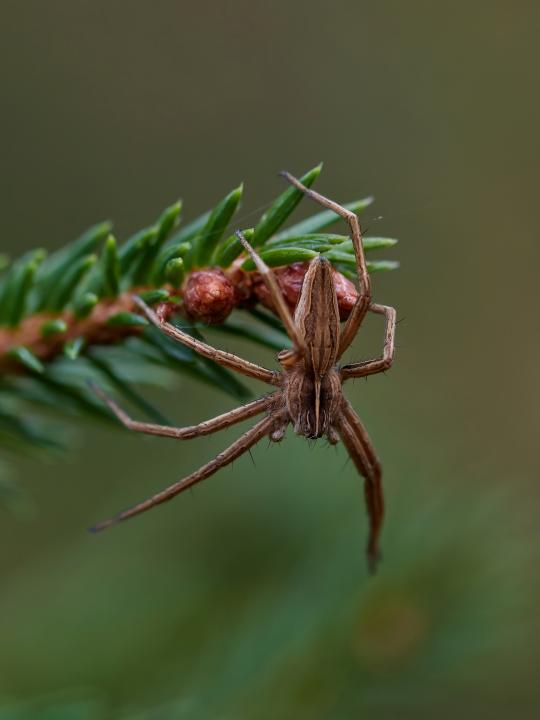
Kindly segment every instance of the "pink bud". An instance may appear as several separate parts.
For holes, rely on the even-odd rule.
[[[300,295],[303,282],[309,263],[295,263],[289,266],[274,269],[274,273],[290,310],[294,312],[297,303]],[[341,320],[343,321],[347,319],[358,297],[358,291],[352,282],[333,268],[334,287],[336,291]],[[274,310],[270,295],[261,277],[254,274],[253,285],[253,290],[257,298],[270,309]]]
[[[219,268],[197,271],[190,274],[185,285],[183,294],[184,308],[186,315],[190,318],[208,324],[219,324],[224,322],[236,304],[235,290],[232,284]]]

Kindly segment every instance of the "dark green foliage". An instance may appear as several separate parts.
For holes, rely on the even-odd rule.
[[[148,321],[143,317],[134,313],[125,311],[127,312],[120,312],[109,317],[107,321],[107,326],[132,326],[130,327],[144,326],[148,325]]]
[[[291,341],[283,331],[278,323],[276,328],[262,326],[258,324],[247,322],[237,315],[233,315],[227,322],[221,325],[216,325],[213,329],[225,335],[239,337],[253,341],[270,349],[278,351],[291,346]]]
[[[143,236],[143,241],[136,255],[132,259],[130,263],[129,274],[129,279],[132,285],[137,286],[147,283],[153,275],[154,265],[161,249],[169,234],[179,220],[181,208],[181,203],[177,202],[165,210],[161,215],[152,231]]]
[[[307,248],[299,247],[285,247],[265,250],[259,253],[262,259],[271,267],[277,267],[291,264],[297,262],[306,262],[312,259],[319,254],[315,251]],[[242,269],[247,270],[255,270],[255,264],[250,258],[242,264]]]
[[[13,327],[17,326],[27,311],[28,297],[35,280],[36,274],[39,267],[46,255],[45,250],[36,250],[26,254],[17,261],[13,265],[3,278],[0,287],[0,323]]]
[[[242,251],[242,246],[237,236],[234,234],[230,236],[217,247],[213,259],[213,263],[221,267],[228,267],[238,256]],[[244,229],[243,232],[245,239],[252,244],[253,242],[254,230],[253,228]]]
[[[170,283],[173,287],[177,288],[180,287],[184,279],[185,273],[185,269],[184,262],[182,257],[174,257],[166,263],[163,277],[163,281]]]
[[[171,424],[164,415],[138,393],[131,384],[126,381],[119,373],[120,368],[116,369],[113,364],[109,362],[98,351],[92,350],[87,356],[89,361],[98,371],[114,388],[118,393],[140,410],[151,419],[158,423],[167,424]]]
[[[255,227],[253,239],[253,246],[258,247],[265,243],[283,224],[303,198],[303,193],[295,187],[288,186],[286,190],[282,193],[264,214],[258,223]],[[307,187],[311,187],[319,175],[322,169],[322,163],[300,178],[301,182]]]
[[[169,298],[169,291],[166,289],[154,289],[152,290],[144,291],[139,293],[139,297],[147,304],[151,306],[157,303],[165,301]]]
[[[54,335],[65,333],[68,328],[66,321],[60,318],[56,318],[45,322],[41,325],[41,333],[44,338],[50,337]]]
[[[101,258],[100,279],[101,279],[100,288],[101,294],[106,297],[113,297],[118,295],[120,287],[120,263],[117,248],[117,244],[115,238],[109,234],[105,242]]]
[[[90,228],[75,242],[49,256],[42,266],[36,281],[34,305],[34,310],[53,309],[62,309],[53,306],[60,303],[62,293],[67,293],[66,305],[70,298],[69,290],[74,290],[81,279],[95,260],[93,253],[105,239],[111,230],[111,223],[103,222]],[[92,262],[88,258],[93,258]]]
[[[74,300],[73,305],[73,310],[76,317],[81,318],[87,317],[92,311],[100,299],[98,297],[95,293],[86,292]]]
[[[34,373],[44,373],[44,367],[40,360],[27,348],[23,346],[17,346],[10,349],[9,353],[10,357],[19,362],[23,366]]]
[[[154,242],[158,234],[158,229],[155,227],[151,227],[142,230],[136,233],[127,240],[121,247],[119,251],[119,258],[121,275],[127,283],[133,271],[133,266],[140,258],[145,253],[147,248]]]
[[[233,219],[243,194],[242,184],[227,194],[214,208],[178,230],[182,203],[177,202],[165,209],[154,223],[118,244],[108,221],[95,225],[74,242],[46,257],[45,250],[31,251],[9,265],[4,257],[0,269],[0,334],[4,355],[0,354],[0,405],[5,397],[31,409],[34,414],[45,407],[59,414],[68,412],[112,420],[109,412],[94,395],[87,382],[101,384],[120,395],[149,419],[164,422],[163,416],[134,389],[134,382],[162,384],[165,371],[169,380],[173,372],[188,375],[244,401],[251,394],[237,376],[163,335],[140,316],[129,295],[136,292],[151,305],[167,300],[181,301],[181,286],[189,271],[212,266],[227,268],[243,251],[234,233],[238,226]],[[355,258],[350,237],[325,231],[340,220],[331,211],[318,212],[285,230],[283,226],[303,196],[296,188],[287,186],[252,228],[240,228],[270,266],[276,267],[309,260],[321,253],[350,278],[355,277]],[[276,351],[290,344],[277,317],[256,307],[246,314],[233,313],[225,323],[216,328],[220,334],[243,338]],[[13,445],[12,436],[22,436],[27,445],[52,446],[40,433],[5,413],[1,417],[0,446]],[[396,240],[369,236],[363,243],[367,252],[394,247]],[[397,262],[369,261],[370,272],[396,268]],[[302,176],[303,183],[311,187],[322,169],[319,165]],[[346,205],[355,212],[361,212],[373,202],[369,197]],[[37,333],[26,335],[26,321],[37,315]],[[203,339],[204,328],[187,327],[183,330]],[[241,265],[247,272],[255,268],[249,259]],[[137,373],[130,376],[128,369],[137,366]]]
[[[97,261],[97,256],[93,254],[82,257],[74,261],[71,267],[67,268],[65,274],[57,279],[56,285],[52,287],[42,308],[53,311],[61,311],[69,304],[75,294],[80,283]]]
[[[69,359],[74,360],[79,356],[85,344],[84,338],[79,337],[72,340],[67,341],[64,345],[64,353]]]
[[[177,242],[173,244],[167,244],[161,251],[154,264],[154,272],[152,280],[154,284],[158,285],[167,281],[167,270],[170,263],[176,260],[182,260],[181,267],[184,268],[183,257],[190,251],[191,244],[187,242]]]
[[[330,210],[324,210],[282,231],[275,236],[276,240],[319,232],[327,228],[336,222],[336,215]],[[358,214],[362,212],[373,203],[374,198],[370,196],[360,200],[345,204],[344,207]]]
[[[39,449],[52,450],[61,449],[62,445],[54,438],[46,434],[44,430],[19,415],[14,407],[9,411],[0,406],[0,438],[2,438],[2,444],[6,446],[11,450],[15,450],[20,449],[24,451],[35,449]]]
[[[215,248],[222,237],[239,204],[243,190],[243,185],[240,185],[225,197],[216,207],[211,213],[206,223],[199,233],[193,239],[191,252],[187,254],[188,262],[187,267],[189,268],[193,266],[200,267],[208,266]]]

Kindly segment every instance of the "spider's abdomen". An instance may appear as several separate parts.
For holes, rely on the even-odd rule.
[[[342,396],[341,389],[341,382],[338,372],[332,368],[328,373],[321,378],[317,378],[313,375],[300,370],[294,370],[288,374],[285,387],[285,395],[288,412],[296,433],[308,438],[319,438],[330,432]]]

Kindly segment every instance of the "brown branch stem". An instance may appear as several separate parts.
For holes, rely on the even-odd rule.
[[[49,362],[62,353],[66,342],[78,338],[84,338],[86,347],[112,344],[141,333],[143,327],[136,325],[108,325],[109,318],[121,313],[140,313],[133,299],[136,294],[155,288],[139,287],[125,292],[114,298],[101,299],[86,318],[78,318],[72,311],[52,312],[40,312],[27,317],[15,328],[0,328],[0,375],[9,373],[22,374],[29,372],[18,360],[10,355],[11,350],[23,346],[42,362]],[[253,307],[259,302],[276,312],[259,272],[246,272],[240,268],[241,258],[224,271],[216,268],[189,273],[181,289],[167,288],[178,297],[182,298],[182,303],[165,303],[157,312],[165,318],[174,313],[180,313],[192,320],[212,324],[222,324],[234,307]],[[293,313],[309,263],[296,263],[292,265],[274,269],[274,274],[286,302]],[[358,294],[353,284],[334,269],[334,280],[341,320],[346,319],[355,303]],[[42,329],[45,322],[61,319],[67,325],[67,330],[44,337]]]

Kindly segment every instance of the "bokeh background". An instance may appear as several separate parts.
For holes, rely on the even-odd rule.
[[[120,237],[147,224],[169,203],[182,196],[187,217],[195,217],[243,179],[248,186],[241,215],[246,226],[283,187],[276,175],[283,167],[299,173],[325,160],[318,188],[342,201],[373,193],[378,200],[363,219],[371,233],[399,237],[400,271],[375,278],[375,297],[399,310],[398,354],[393,372],[350,387],[350,396],[364,419],[384,461],[388,513],[381,571],[369,579],[363,556],[366,528],[361,485],[342,448],[312,447],[290,434],[281,446],[261,446],[245,457],[189,495],[100,537],[86,534],[86,526],[176,480],[213,455],[239,431],[180,445],[80,423],[70,456],[52,459],[18,458],[17,475],[23,494],[15,509],[3,510],[0,531],[0,719],[207,718],[380,718],[537,718],[540,708],[537,672],[540,657],[537,508],[538,504],[538,205],[540,101],[537,90],[539,6],[534,2],[305,2],[139,2],[3,0],[0,7],[2,113],[0,117],[2,249],[15,254],[33,246],[59,247],[92,223],[111,216]],[[151,395],[180,424],[192,423],[232,407],[231,399],[185,378],[173,390]],[[382,329],[374,320],[354,345],[355,358],[377,351]],[[240,342],[233,349],[271,364],[272,354]]]

